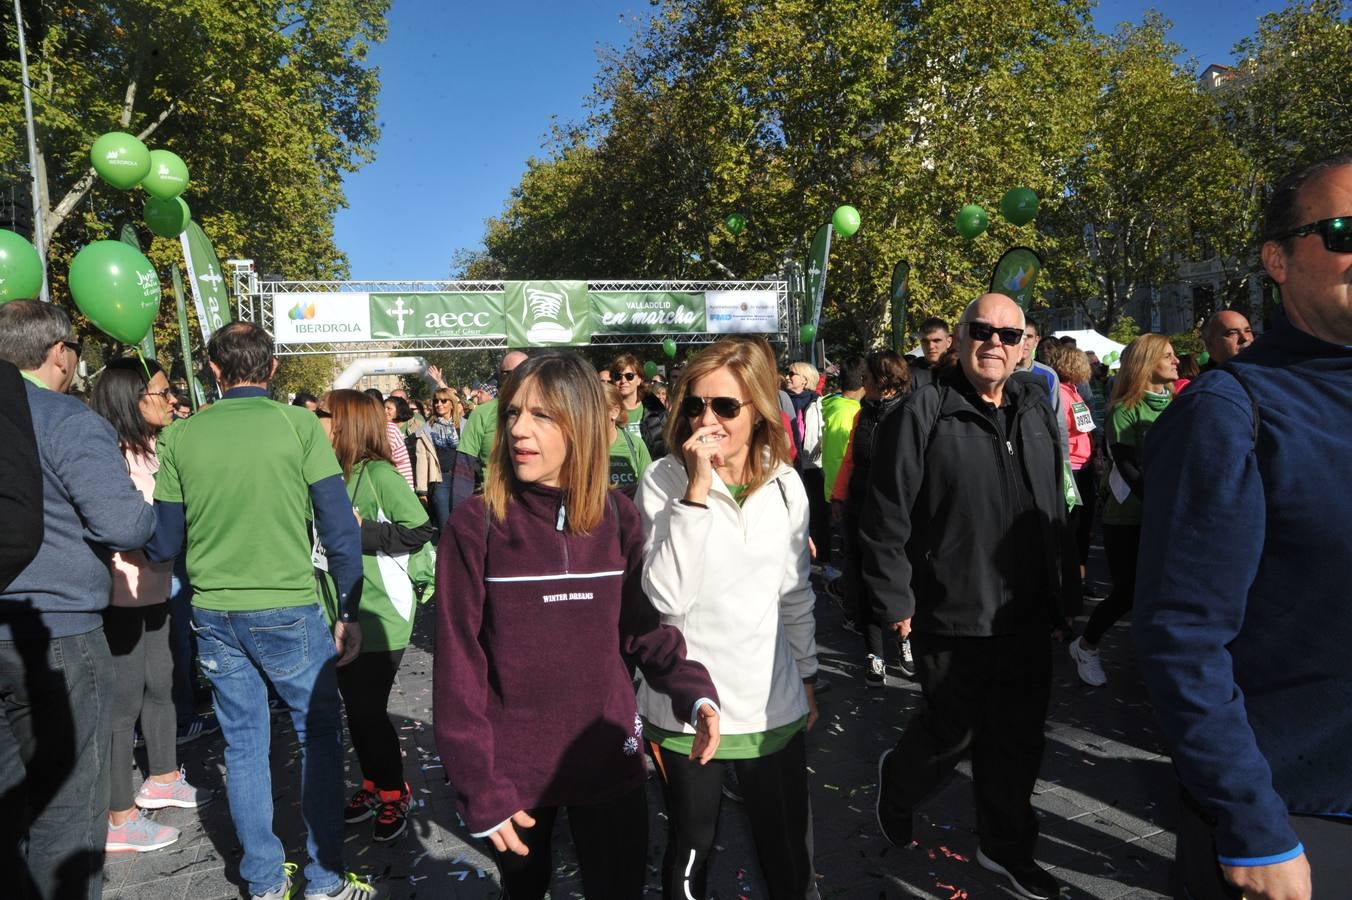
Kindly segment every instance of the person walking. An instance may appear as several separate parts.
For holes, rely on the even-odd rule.
[[[1091,686],[1103,686],[1107,681],[1098,644],[1107,630],[1131,609],[1136,589],[1136,572],[1139,555],[1143,483],[1140,466],[1140,453],[1150,428],[1173,398],[1172,386],[1177,377],[1177,357],[1167,336],[1149,333],[1133,340],[1123,352],[1121,368],[1115,381],[1110,404],[1107,443],[1113,466],[1109,479],[1109,494],[1103,517],[1104,547],[1113,583],[1112,593],[1093,610],[1081,638],[1071,641],[1068,650],[1082,682]]]
[[[644,892],[648,822],[641,732],[626,657],[671,698],[674,714],[693,727],[691,759],[706,763],[719,747],[718,695],[704,667],[686,657],[681,632],[660,622],[642,586],[643,530],[631,500],[608,487],[606,409],[600,383],[590,365],[574,353],[549,349],[522,363],[505,383],[484,493],[456,507],[441,538],[437,561],[434,718],[437,747],[456,788],[458,810],[472,835],[490,840],[505,896],[527,900],[544,897],[553,871],[551,836],[559,810],[566,808],[586,897],[640,900]]]
[[[779,422],[775,361],[764,339],[724,338],[691,359],[675,388],[666,444],[674,450],[645,473],[637,496],[645,528],[643,585],[665,624],[678,628],[685,637],[690,658],[707,666],[722,699],[721,743],[714,757],[725,765],[705,768],[690,761],[695,734],[674,713],[680,707],[661,685],[645,678],[639,689],[639,707],[663,783],[669,824],[662,869],[663,897],[672,900],[707,897],[708,868],[722,796],[724,767],[733,768],[750,821],[758,860],[771,899],[815,896],[805,735],[818,716],[814,684],[817,673],[813,592],[809,583],[808,496],[788,462],[789,444]]]
[[[110,793],[106,850],[147,852],[169,846],[179,839],[179,830],[141,815],[140,809],[195,808],[211,800],[211,792],[191,785],[177,763],[177,716],[173,698],[174,663],[170,641],[172,626],[168,601],[172,563],[150,564],[139,551],[113,554],[113,583],[110,605],[104,612],[104,627],[112,656],[115,684],[109,759]],[[154,440],[173,420],[168,379],[156,361],[125,358],[109,363],[93,389],[91,407],[113,425],[131,477],[147,502],[152,503],[158,462]],[[139,719],[145,742],[149,774],[138,790],[132,791],[133,729]]]
[[[361,650],[362,634],[358,618],[362,573],[359,531],[336,458],[315,414],[267,399],[267,385],[276,370],[272,336],[254,323],[239,321],[216,330],[208,344],[209,364],[224,392],[220,400],[163,434],[155,493],[156,532],[146,551],[151,561],[173,560],[186,540],[188,570],[193,586],[193,628],[198,640],[200,668],[212,684],[214,705],[226,742],[227,796],[237,836],[244,850],[239,870],[256,900],[291,898],[296,865],[286,862],[283,845],[273,831],[269,693],[270,686],[289,709],[301,752],[300,794],[309,861],[305,868],[306,899],[369,900],[378,892],[343,866],[343,775],[337,667],[351,662]],[[337,619],[330,629],[317,592],[311,520],[325,553],[318,555],[335,582]]]
[[[348,664],[338,669],[338,685],[343,699],[349,734],[361,769],[362,785],[349,801],[343,815],[350,825],[373,818],[372,839],[378,842],[392,841],[405,831],[411,798],[397,735],[387,714],[390,693],[413,628],[416,600],[407,573],[407,558],[434,537],[437,530],[394,466],[389,454],[382,408],[362,392],[336,389],[328,398],[332,421],[331,441],[346,484],[348,497],[360,524],[364,579],[358,620],[362,630],[361,652]]]
[[[432,414],[425,425],[416,432],[419,450],[416,463],[415,487],[428,497],[432,522],[438,529],[443,528],[451,512],[451,482],[464,420],[464,407],[455,391],[446,387],[439,387],[432,393]]]

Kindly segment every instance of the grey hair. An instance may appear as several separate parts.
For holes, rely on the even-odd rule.
[[[73,337],[71,320],[65,311],[53,304],[32,300],[13,300],[0,306],[0,356],[22,370],[36,370],[42,365],[50,348],[55,344]]]
[[[1026,313],[1014,300],[1006,295],[1000,294],[983,294],[970,302],[964,309],[958,323],[959,326],[970,323],[978,305],[985,296],[1001,296],[1013,303],[1020,310],[1021,321],[1018,327],[1022,329],[1026,327],[1027,323]]]

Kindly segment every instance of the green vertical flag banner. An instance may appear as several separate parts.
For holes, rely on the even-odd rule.
[[[909,262],[904,260],[898,262],[893,270],[891,281],[889,298],[892,330],[892,346],[895,353],[905,356],[906,321],[910,268]]]
[[[992,292],[1005,294],[1015,300],[1025,312],[1029,307],[1037,280],[1042,268],[1043,262],[1040,256],[1030,248],[1017,246],[1006,251],[997,263],[993,271],[990,288]]]
[[[184,254],[188,277],[205,343],[209,341],[212,334],[231,321],[228,294],[218,258],[206,234],[195,221],[190,221],[180,238]]]
[[[141,355],[145,359],[152,360],[156,358],[154,335],[154,328],[153,323],[143,337],[140,344]],[[129,224],[124,224],[120,232],[119,238],[121,242],[130,246],[139,251],[141,250],[139,237],[134,227]]]
[[[178,266],[174,264],[171,268],[171,277],[176,303],[176,309],[185,382],[189,387],[190,398],[193,410],[196,411],[203,401],[201,388],[194,375],[190,336],[181,274]]]
[[[808,259],[807,276],[809,298],[812,304],[812,313],[806,324],[811,324],[815,330],[819,325],[824,298],[830,249],[833,230],[831,224],[827,223],[819,227],[812,240]]]
[[[592,336],[592,316],[586,281],[506,281],[504,285],[507,344],[511,347],[576,346],[589,344]]]

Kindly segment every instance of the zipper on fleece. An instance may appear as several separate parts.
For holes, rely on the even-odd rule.
[[[567,516],[565,504],[561,501],[558,508],[556,516],[555,531],[560,535],[562,552],[565,573],[571,572],[568,551],[567,535],[565,531],[566,516]]]

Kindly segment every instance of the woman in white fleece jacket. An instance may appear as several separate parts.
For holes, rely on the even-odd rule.
[[[789,463],[788,437],[780,424],[775,360],[768,344],[761,338],[722,339],[690,362],[676,387],[665,439],[673,452],[647,469],[637,496],[646,531],[643,585],[664,623],[679,627],[686,640],[687,657],[705,665],[720,693],[722,742],[715,757],[735,767],[770,899],[808,897],[814,876],[808,841],[809,811],[804,732],[816,722],[814,594],[809,584],[808,503],[802,484]],[[639,709],[664,785],[669,824],[663,867],[663,895],[670,900],[705,897],[708,865],[722,794],[723,767],[691,765],[688,758],[693,731],[672,716],[670,699],[644,684],[639,689]]]

